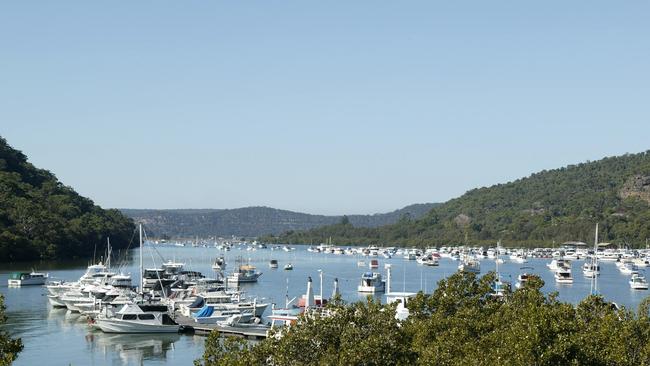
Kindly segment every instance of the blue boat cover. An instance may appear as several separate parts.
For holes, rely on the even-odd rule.
[[[203,317],[210,317],[213,313],[214,310],[212,306],[207,306],[208,305],[205,306],[195,313],[192,315],[196,318]]]

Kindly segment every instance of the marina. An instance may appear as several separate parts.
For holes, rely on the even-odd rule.
[[[291,298],[297,304],[303,301],[308,277],[313,277],[313,302],[318,303],[336,291],[347,302],[359,301],[371,296],[383,302],[393,301],[397,296],[407,297],[419,291],[432,292],[438,281],[458,271],[459,262],[455,257],[455,248],[442,248],[428,252],[391,248],[386,256],[381,248],[373,255],[363,255],[365,248],[355,247],[344,248],[341,253],[333,247],[322,252],[297,244],[290,250],[272,250],[272,246],[250,250],[251,243],[237,243],[226,250],[208,246],[183,246],[154,244],[150,241],[145,247],[143,262],[145,268],[154,269],[163,264],[171,271],[181,271],[178,263],[184,263],[182,270],[189,273],[200,272],[207,277],[215,277],[213,266],[219,257],[219,265],[239,271],[239,261],[245,260],[245,269],[257,275],[257,282],[238,283],[238,287],[248,298],[269,306],[264,308],[260,322],[241,327],[223,320],[209,324],[203,324],[196,321],[188,313],[175,312],[174,320],[183,330],[183,334],[120,334],[106,333],[89,325],[85,316],[51,306],[44,286],[1,287],[0,291],[5,295],[9,320],[5,327],[13,335],[23,338],[25,350],[14,364],[29,365],[44,357],[51,356],[60,363],[84,364],[116,362],[120,364],[189,364],[202,353],[204,336],[212,330],[254,341],[265,337],[270,323],[280,324],[293,321],[299,313],[289,307],[284,313],[279,309]],[[544,256],[528,251],[526,266],[504,254],[487,256],[486,250],[465,250],[464,259],[478,262],[481,275],[498,268],[500,280],[495,286],[495,293],[501,293],[509,283],[514,287],[532,274],[539,276],[545,281],[544,292],[557,291],[560,300],[576,304],[591,292],[592,278],[583,274],[586,256],[571,261],[553,258],[553,251],[544,251]],[[619,270],[618,260],[599,262],[598,289],[606,299],[633,309],[648,295],[643,268],[637,268],[637,274],[629,275]],[[73,281],[81,277],[87,283],[108,271],[107,266],[41,262],[38,267],[49,273],[50,284],[57,280]],[[138,274],[140,261],[139,250],[132,250],[115,256],[113,262],[123,262],[118,266],[120,274],[113,275],[114,283],[130,280],[135,284],[141,282]],[[369,270],[369,265],[359,266],[360,262],[375,264],[378,268],[372,270],[379,276],[371,275],[369,279],[376,278],[379,282],[371,283],[374,291],[359,292],[360,281]],[[572,268],[572,283],[556,282],[556,268]],[[12,272],[20,271],[8,264],[0,275],[0,281],[6,284]],[[428,266],[424,260],[410,260],[414,256],[435,259],[438,266]],[[150,253],[152,246],[166,261],[153,262]],[[621,251],[614,254],[621,258],[635,256]],[[286,264],[293,264],[293,271],[282,270]],[[408,309],[401,307],[399,316],[405,317]],[[388,267],[391,272],[391,285],[387,284]],[[135,337],[139,342],[124,342]],[[268,266],[272,259],[278,266]],[[66,287],[64,282],[55,286]],[[272,315],[273,306],[277,311]],[[116,259],[126,256],[126,260]]]

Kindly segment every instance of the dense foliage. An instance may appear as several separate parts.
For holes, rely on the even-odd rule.
[[[145,223],[150,234],[160,237],[192,237],[196,235],[207,237],[215,235],[225,237],[234,236],[255,237],[262,235],[277,234],[291,230],[305,230],[326,225],[331,225],[341,220],[341,216],[333,216],[315,215],[265,207],[247,207],[234,209],[186,209],[164,210],[134,209],[122,209],[121,212],[137,221]],[[421,217],[437,204],[431,203],[415,204],[387,213],[368,215],[351,215],[347,217],[353,225],[361,227],[376,227],[396,223],[404,214],[417,219]]]
[[[519,180],[486,188],[473,189],[462,196],[435,207],[425,216],[416,220],[405,217],[395,224],[372,229],[359,227],[343,223],[300,232],[294,231],[277,236],[263,237],[268,242],[295,243],[326,242],[330,236],[333,243],[344,245],[351,244],[405,245],[422,246],[451,245],[464,244],[467,237],[469,244],[493,244],[500,239],[506,245],[529,246],[549,246],[571,240],[593,243],[594,224],[600,221],[602,241],[608,241],[623,246],[644,246],[646,238],[650,238],[650,151],[637,154],[606,158],[599,161],[574,165],[555,170],[540,172]]]
[[[7,366],[11,364],[18,356],[19,352],[24,348],[20,339],[13,339],[5,332],[0,330],[0,366]],[[0,325],[4,324],[6,321],[4,300],[4,296],[0,295]]]
[[[134,228],[133,222],[116,210],[105,210],[96,205],[90,200],[79,195],[71,188],[60,183],[53,174],[45,170],[35,168],[21,152],[10,147],[4,139],[0,137],[0,262],[30,260],[45,258],[73,258],[91,255],[96,244],[104,244],[108,235],[114,248],[121,248],[127,246],[131,238]]]
[[[412,315],[402,323],[394,319],[394,305],[382,305],[371,300],[347,305],[336,303],[330,306],[333,317],[302,317],[297,324],[284,331],[281,337],[270,337],[257,344],[249,344],[242,340],[221,339],[215,331],[208,337],[203,358],[195,362],[196,366],[240,365],[453,365],[650,365],[650,301],[646,299],[635,314],[623,308],[618,309],[598,296],[589,296],[576,307],[558,301],[555,294],[544,295],[540,290],[544,282],[535,276],[523,287],[500,298],[492,296],[490,286],[495,277],[493,272],[480,278],[468,273],[457,273],[439,283],[437,290],[431,295],[418,294],[408,305]]]

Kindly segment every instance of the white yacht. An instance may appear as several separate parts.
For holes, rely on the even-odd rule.
[[[154,305],[144,305],[128,304],[123,306],[120,310],[113,315],[106,313],[101,313],[97,316],[96,323],[97,327],[103,331],[109,333],[177,333],[181,328],[170,316],[166,306]]]
[[[458,268],[459,271],[463,272],[480,273],[480,262],[476,259],[466,256],[459,265]]]
[[[8,286],[16,286],[39,285],[44,285],[48,278],[48,274],[36,272],[33,271],[29,273],[23,272],[19,272],[11,273],[8,280]]]
[[[358,287],[358,292],[369,293],[376,293],[385,291],[385,282],[382,281],[382,274],[375,272],[367,272],[362,275],[360,284]]]
[[[278,261],[274,259],[271,259],[269,263],[269,267],[273,269],[277,269],[279,265],[278,266]]]
[[[556,282],[560,284],[572,284],[573,282],[573,278],[571,273],[571,269],[566,267],[561,267],[556,270],[554,275],[555,279]]]
[[[234,316],[239,316],[239,321],[243,323],[248,323],[253,319],[254,313],[252,309],[245,310],[231,309],[221,309],[207,305],[191,315],[194,321],[200,324],[214,324],[226,321]]]
[[[648,283],[645,278],[644,276],[637,272],[638,273],[633,273],[629,281],[629,284],[632,289],[639,290],[648,290]]]

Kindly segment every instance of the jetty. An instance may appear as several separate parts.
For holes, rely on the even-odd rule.
[[[268,325],[260,324],[240,326],[234,326],[214,324],[201,324],[196,322],[191,318],[178,313],[175,318],[176,322],[184,327],[185,331],[192,332],[198,335],[207,335],[214,330],[225,336],[237,336],[249,339],[263,339],[267,337],[268,331],[272,328]]]

